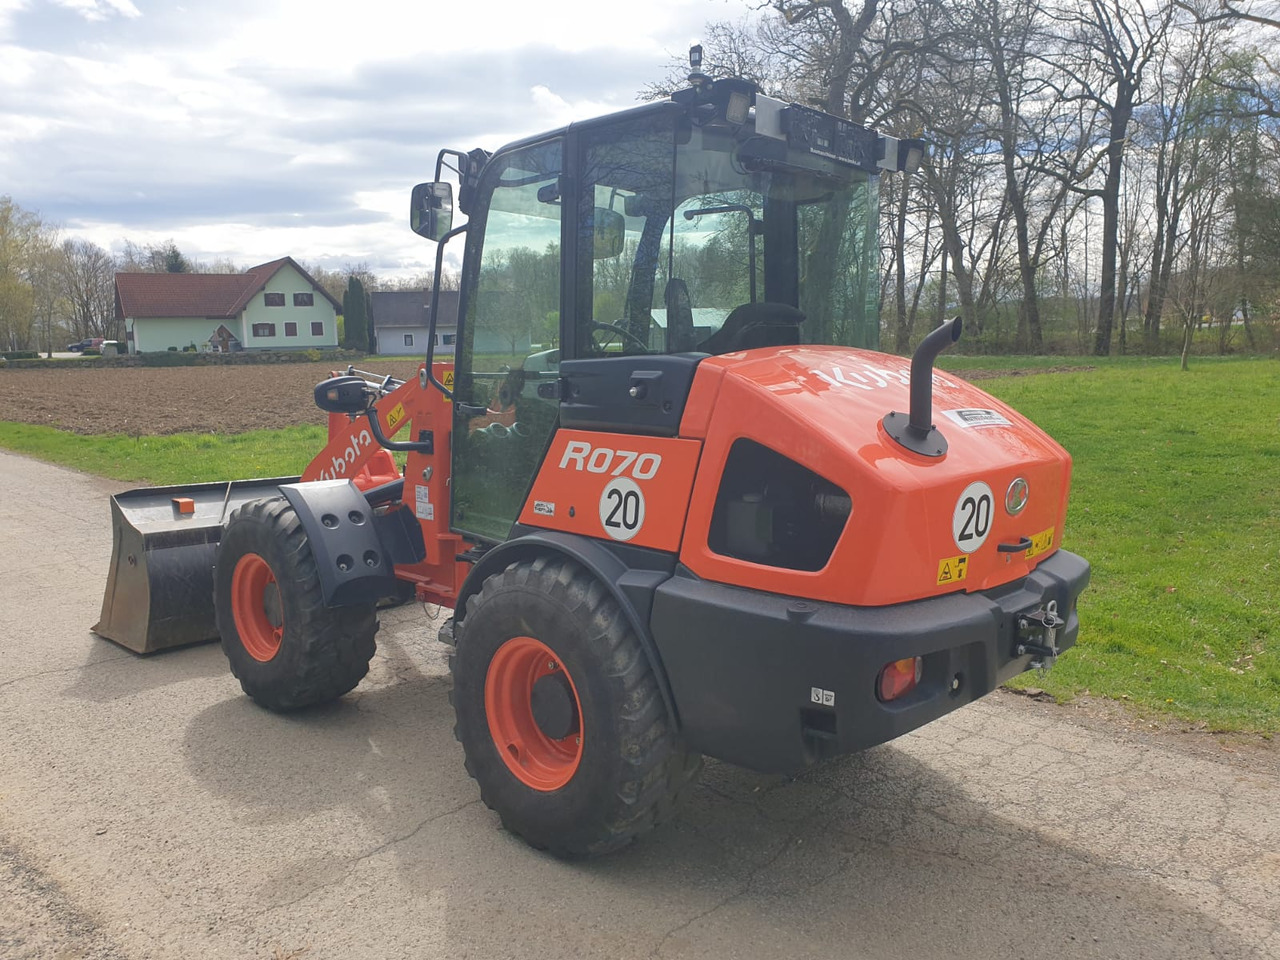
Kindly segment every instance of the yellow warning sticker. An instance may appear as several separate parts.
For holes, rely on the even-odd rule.
[[[454,369],[448,369],[443,372],[442,382],[444,387],[452,393],[454,386]]]
[[[941,560],[939,564],[937,579],[937,585],[953,584],[964,580],[967,575],[967,565],[969,558],[968,554]]]
[[[406,418],[406,412],[403,403],[399,403],[388,413],[387,420],[388,432],[394,432]]]
[[[1025,556],[1029,559],[1046,552],[1052,547],[1055,530],[1054,526],[1034,535],[1031,539],[1032,543],[1031,547],[1027,550]]]

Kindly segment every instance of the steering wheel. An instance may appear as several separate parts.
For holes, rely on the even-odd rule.
[[[633,333],[620,325],[598,321],[590,321],[589,328],[593,333],[597,331],[606,331],[621,338],[624,344],[624,352],[627,344],[634,346],[638,352],[646,354],[650,352],[648,345],[641,339]],[[598,342],[598,346],[602,348],[613,338],[610,337]]]

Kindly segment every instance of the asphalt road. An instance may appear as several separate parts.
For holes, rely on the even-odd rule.
[[[583,864],[558,863],[507,835],[480,802],[452,736],[443,656],[425,611],[413,605],[387,613],[371,675],[353,695],[330,707],[285,719],[262,711],[241,695],[216,644],[142,658],[92,636],[111,552],[107,495],[113,485],[0,452],[0,958],[7,960],[247,960],[334,960],[459,957],[1009,958],[1280,958],[1280,763],[1274,748],[1145,730],[1144,725],[999,694],[887,746],[816,769],[795,780],[764,777],[713,762],[675,822],[619,856]]]

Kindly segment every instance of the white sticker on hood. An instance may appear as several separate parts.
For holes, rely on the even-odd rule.
[[[962,428],[992,426],[1009,426],[1013,425],[1004,416],[994,410],[975,408],[944,410],[943,414]]]

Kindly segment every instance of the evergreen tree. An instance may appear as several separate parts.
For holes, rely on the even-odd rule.
[[[193,273],[191,264],[171,240],[165,246],[160,252],[160,257],[165,272],[172,273]]]
[[[369,301],[362,282],[358,277],[352,276],[348,283],[348,287],[343,299],[344,305],[344,346],[349,349],[365,352],[368,347],[367,322]]]

